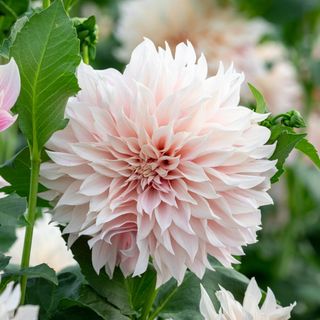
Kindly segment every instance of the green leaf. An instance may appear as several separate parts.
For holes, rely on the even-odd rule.
[[[15,193],[22,197],[28,197],[29,193],[30,177],[30,159],[29,148],[27,147],[17,153],[14,157],[2,166],[0,168],[0,175],[11,185],[0,189],[4,192],[8,194]],[[37,205],[40,207],[50,207],[47,201],[46,201],[38,197]],[[38,191],[42,192],[47,189],[39,183],[39,187]],[[43,152],[43,157],[45,156],[45,152]]]
[[[7,59],[9,59],[10,52],[10,48],[11,46],[14,42],[18,33],[19,33],[25,24],[28,20],[28,18],[27,16],[23,16],[19,19],[18,19],[12,27],[10,33],[9,37],[4,40],[0,51],[1,56],[2,56]]]
[[[13,194],[6,197],[0,199],[0,226],[3,227],[13,227],[25,225],[23,217],[27,207],[27,203],[25,198],[22,198],[17,195]]]
[[[15,279],[23,275],[27,275],[29,279],[36,278],[42,278],[51,282],[55,285],[58,285],[58,280],[55,271],[47,265],[43,263],[39,265],[20,270],[6,270],[5,275],[6,279],[7,277]]]
[[[7,252],[17,239],[16,232],[16,228],[14,227],[0,227],[0,252]]]
[[[296,144],[295,148],[303,153],[320,169],[320,160],[318,152],[316,148],[306,139],[302,139]]]
[[[218,305],[215,293],[219,289],[219,285],[232,292],[235,297],[238,301],[242,302],[243,296],[249,281],[246,277],[234,270],[225,268],[213,259],[210,259],[215,271],[207,270],[202,280],[199,279],[192,273],[188,271],[182,284],[178,287],[175,280],[171,280],[160,288],[154,306],[154,310],[149,319],[155,319],[155,317],[160,315],[163,319],[171,318],[178,320],[204,320],[199,311],[200,293],[200,282],[204,286],[216,307],[218,310]]]
[[[91,252],[88,246],[86,237],[82,237],[75,242],[71,248],[75,258],[79,263],[82,273],[90,285],[97,293],[105,298],[113,305],[120,309],[121,313],[128,316],[142,314],[144,310],[147,306],[150,298],[155,290],[156,274],[152,266],[150,265],[147,271],[140,277],[130,278],[132,277],[125,278],[119,268],[115,270],[112,280],[102,269],[99,276],[92,267],[91,259]]]
[[[10,258],[11,257],[6,256],[1,253],[0,254],[0,270],[4,270],[5,267],[9,264]]]
[[[53,133],[58,130],[64,128],[67,122],[64,118],[64,110],[68,98],[77,93],[78,89],[77,80],[75,74],[76,68],[80,62],[79,47],[79,41],[75,30],[63,7],[61,0],[56,0],[49,8],[33,15],[17,35],[14,43],[11,48],[10,53],[15,59],[19,67],[22,86],[16,110],[19,114],[19,124],[22,131],[31,146],[36,146],[39,151]]]
[[[25,148],[18,153],[10,160],[2,166],[0,168],[0,175],[11,185],[0,190],[9,194],[14,192],[23,197],[27,197],[29,192],[30,176],[30,159],[29,148]]]
[[[40,312],[39,319],[51,319],[51,315],[56,313],[59,308],[59,305],[62,299],[68,298],[75,295],[79,288],[82,284],[83,278],[79,272],[72,273],[70,272],[63,272],[57,276],[59,283],[57,287],[54,283],[42,278],[38,278],[28,279],[28,282],[26,298],[26,304],[34,304],[40,306]]]
[[[283,131],[279,136],[277,140],[277,143],[276,148],[271,158],[269,159],[273,160],[277,160],[276,168],[278,170],[275,175],[271,178],[271,182],[274,183],[278,181],[280,176],[283,174],[285,161],[288,157],[291,152],[295,147],[306,135],[305,133],[301,134],[298,134],[293,132]]]
[[[106,301],[103,297],[99,296],[96,292],[87,285],[85,285],[80,288],[78,296],[73,300],[68,300],[63,302],[68,302],[69,306],[73,306],[76,305],[86,307],[93,311],[103,319],[108,320],[129,320],[130,318],[121,314],[119,309],[117,309]]]
[[[28,281],[28,287],[26,299],[26,304],[35,304],[40,306],[40,319],[91,319],[94,320],[102,319],[115,320],[128,320],[130,319],[120,314],[120,311],[108,303],[104,298],[100,296],[88,286],[84,284],[84,279],[79,270],[79,267],[73,267],[68,269],[69,271],[63,271],[58,276],[59,285],[57,286],[42,278],[30,279]],[[74,314],[78,314],[78,318],[74,317]],[[72,314],[71,318],[67,316]]]
[[[17,19],[20,16],[28,10],[29,4],[29,0],[0,0],[0,42],[2,42],[3,38],[8,35],[10,29],[13,24]]]
[[[255,98],[256,102],[256,106],[255,110],[257,113],[261,113],[263,114],[268,112],[268,110],[267,105],[263,96],[260,92],[260,91],[255,88],[252,84],[248,83],[248,85],[252,93]]]

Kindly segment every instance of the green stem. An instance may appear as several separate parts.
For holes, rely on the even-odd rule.
[[[40,166],[40,153],[37,148],[38,147],[33,146],[33,151],[30,150],[31,164],[31,174],[29,195],[28,204],[28,209],[27,218],[28,224],[26,228],[24,243],[22,258],[21,263],[21,269],[28,268],[29,266],[31,250],[34,225],[36,216],[37,202],[38,185]],[[27,280],[27,276],[23,275],[20,282],[21,284],[21,304],[24,304],[26,291]]]
[[[147,320],[153,305],[153,304],[158,292],[158,289],[154,290],[153,294],[150,296],[147,304],[142,315],[141,320]]]
[[[88,46],[85,44],[82,45],[82,46],[83,62],[87,64],[89,64],[90,63],[89,58],[89,53]]]
[[[50,0],[42,0],[43,8],[44,9],[48,8],[50,5]]]
[[[158,316],[161,311],[170,300],[175,294],[178,289],[178,287],[175,287],[170,293],[158,307],[149,317],[148,320],[154,320]]]

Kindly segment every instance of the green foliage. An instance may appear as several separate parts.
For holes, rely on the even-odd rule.
[[[14,42],[18,33],[19,33],[25,24],[28,20],[28,17],[26,16],[22,16],[21,18],[17,19],[17,20],[12,27],[10,32],[9,37],[4,40],[0,51],[0,55],[7,59],[11,58],[10,57],[10,48]]]
[[[25,225],[26,223],[24,218],[24,214],[26,210],[27,204],[25,198],[22,198],[15,194],[12,194],[4,198],[0,199],[0,252],[6,252],[16,240],[16,235],[15,233],[16,227]]]
[[[9,32],[11,27],[18,18],[21,15],[27,11],[29,6],[29,0],[1,0],[0,3],[0,42],[2,42],[3,38],[8,35]]]
[[[67,271],[64,271],[58,275],[58,286],[42,278],[29,279],[26,299],[26,303],[40,305],[40,320],[55,319],[90,319],[94,320],[103,319],[128,320],[130,319],[120,314],[120,311],[108,303],[104,298],[100,296],[86,284],[84,284],[84,278],[76,267],[74,267]],[[76,314],[79,318],[75,317]]]
[[[0,199],[0,233],[2,227],[13,227],[25,225],[25,222],[23,216],[26,210],[27,204],[25,198],[22,198],[14,194],[13,194],[6,197]]]
[[[46,264],[42,264],[32,267],[30,267],[25,269],[17,270],[14,268],[9,269],[5,271],[4,278],[8,278],[11,280],[15,280],[19,279],[19,277],[23,275],[27,275],[29,279],[38,278],[42,278],[56,285],[58,285],[58,280],[55,271]]]
[[[299,134],[292,132],[287,131],[289,130],[284,129],[278,137],[277,139],[277,143],[276,148],[271,158],[273,160],[277,160],[276,168],[277,168],[278,172],[272,177],[271,182],[274,183],[278,181],[280,176],[283,174],[284,170],[283,165],[284,167],[285,160],[287,159],[291,152],[296,146],[306,135],[307,134]]]
[[[215,293],[219,289],[219,285],[232,292],[238,301],[242,301],[245,290],[248,284],[248,279],[243,275],[232,269],[228,269],[222,266],[215,260],[211,258],[211,264],[215,271],[207,270],[202,280],[199,280],[192,272],[187,272],[184,281],[179,287],[174,279],[171,280],[160,288],[155,303],[153,312],[149,319],[155,319],[156,315],[161,315],[162,318],[172,318],[176,320],[202,320],[203,318],[200,313],[199,309],[200,295],[200,282],[204,286],[217,309],[219,307]]]
[[[36,146],[40,150],[53,133],[58,130],[63,128],[66,124],[64,117],[64,110],[67,99],[78,91],[77,81],[75,75],[76,68],[80,61],[79,50],[79,42],[76,35],[76,32],[63,7],[61,0],[57,0],[47,9],[33,15],[17,35],[15,40],[10,50],[10,54],[14,57],[19,67],[22,85],[20,96],[18,100],[16,110],[19,114],[19,123],[22,131],[31,146]]]
[[[10,259],[11,258],[4,255],[0,252],[0,271],[4,270],[4,269],[9,263]]]
[[[318,152],[314,146],[306,139],[303,139],[297,143],[295,147],[295,148],[303,153],[320,169],[320,160]]]
[[[82,52],[86,46],[88,48],[88,52],[90,61],[94,61],[96,54],[96,46],[98,38],[98,33],[95,16],[92,16],[88,18],[73,18],[73,23],[77,31],[77,34],[80,41],[80,46],[82,50]],[[84,54],[83,52],[81,53]]]
[[[200,292],[200,283],[202,283],[210,295],[213,301],[217,304],[216,298],[214,294],[220,285],[233,292],[236,298],[242,299],[245,290],[248,283],[248,279],[233,269],[227,269],[220,265],[216,260],[212,259],[211,262],[215,271],[208,270],[202,280],[199,279],[192,273],[188,271],[182,284],[178,287],[176,281],[172,279],[154,292],[156,273],[152,266],[149,266],[148,271],[139,277],[125,279],[120,270],[116,270],[112,280],[102,270],[98,276],[91,265],[91,253],[87,244],[86,238],[82,237],[76,241],[71,248],[75,258],[79,263],[82,272],[89,284],[95,291],[98,294],[120,310],[122,314],[133,319],[156,319],[157,315],[163,318],[171,318],[179,320],[202,320],[199,310]],[[147,318],[142,318],[143,314]],[[119,319],[110,317],[109,319]]]
[[[7,252],[17,239],[16,234],[16,228],[14,227],[0,227],[0,252]]]
[[[11,185],[0,189],[4,192],[8,194],[15,193],[22,197],[27,197],[29,193],[30,177],[30,170],[31,166],[30,159],[30,152],[28,147],[26,147],[18,152],[11,160],[7,161],[4,165],[0,167],[0,175]],[[50,207],[47,201],[45,201],[42,199],[38,199],[37,205],[41,207]],[[39,193],[46,190],[40,183],[39,188]],[[46,157],[44,152],[42,158]]]
[[[112,279],[102,270],[98,276],[91,264],[91,252],[88,247],[86,238],[79,238],[71,248],[75,258],[79,264],[82,272],[86,279],[94,290],[100,295],[108,300],[113,305],[119,309],[123,315],[141,314],[148,303],[150,297],[154,293],[156,276],[154,269],[150,265],[147,272],[144,273],[141,277],[131,278],[125,278],[119,269],[116,269]]]
[[[256,101],[256,103],[255,112],[264,114],[265,113],[269,112],[268,111],[267,105],[263,96],[252,84],[248,83],[248,85]]]
[[[11,193],[15,192],[22,197],[26,197],[28,196],[30,180],[30,166],[31,168],[29,148],[25,148],[22,150],[9,161],[0,167],[0,175],[11,185],[1,190],[7,193]]]

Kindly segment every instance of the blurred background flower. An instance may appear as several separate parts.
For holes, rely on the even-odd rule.
[[[70,249],[69,251],[66,244],[61,235],[61,231],[57,225],[51,221],[52,219],[51,214],[45,212],[36,222],[34,230],[32,250],[30,260],[30,265],[34,266],[45,263],[58,272],[65,268],[76,264]],[[25,228],[20,228],[16,230],[17,240],[6,254],[11,257],[10,263],[19,265],[21,261],[21,253],[23,248]]]

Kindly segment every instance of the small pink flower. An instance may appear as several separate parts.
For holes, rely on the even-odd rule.
[[[19,95],[20,91],[20,79],[19,70],[17,64],[12,58],[9,63],[5,65],[0,66],[0,132],[5,130],[9,127],[16,121],[17,115],[13,116],[10,112],[10,110],[14,105]]]
[[[56,200],[54,219],[67,225],[63,232],[70,234],[70,243],[81,235],[87,235],[92,252],[93,265],[97,272],[104,266],[110,277],[116,265],[120,267],[125,275],[131,274],[138,275],[146,270],[150,256],[158,273],[158,286],[174,276],[181,283],[187,267],[201,278],[209,265],[207,254],[214,256],[227,267],[238,261],[231,256],[244,254],[241,247],[256,241],[256,231],[260,229],[260,206],[273,202],[266,192],[270,187],[270,178],[274,171],[275,162],[267,160],[273,152],[274,146],[264,144],[269,140],[270,130],[258,124],[268,116],[255,113],[247,108],[239,106],[239,93],[243,75],[236,73],[232,67],[225,71],[222,66],[214,77],[207,77],[207,64],[203,55],[198,60],[191,44],[178,44],[174,56],[168,47],[156,49],[152,41],[146,40],[133,51],[131,59],[123,74],[111,69],[96,71],[82,63],[78,71],[78,80],[82,89],[76,97],[69,100],[66,111],[69,123],[65,129],[54,134],[47,146],[48,154],[52,161],[42,164],[42,183],[51,190],[42,195],[50,200]]]

